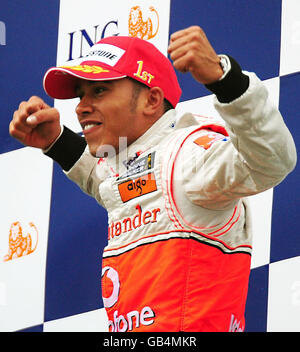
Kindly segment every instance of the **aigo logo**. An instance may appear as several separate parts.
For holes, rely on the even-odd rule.
[[[20,222],[16,221],[11,224],[9,232],[8,247],[8,253],[4,256],[3,261],[7,261],[11,260],[28,255],[32,253],[36,250],[38,242],[38,232],[37,228],[33,222],[29,222],[27,228],[27,233],[25,234]]]
[[[108,323],[108,327],[110,332],[121,332],[132,331],[133,329],[137,329],[141,327],[141,325],[145,326],[152,325],[155,320],[155,314],[153,310],[148,306],[144,306],[140,312],[137,310],[133,310],[123,315],[119,314],[118,310],[114,310],[109,318]],[[102,281],[109,279],[111,287],[112,284],[112,289],[111,293],[109,297],[103,297],[103,301],[105,309],[111,308],[118,302],[120,293],[120,284],[119,275],[117,271],[113,268],[109,266],[105,266],[102,270]],[[107,281],[103,286],[109,285]]]
[[[152,172],[145,175],[120,183],[118,186],[119,193],[121,198],[123,202],[126,202],[137,197],[138,197],[157,191],[157,186],[155,176],[156,175]]]
[[[136,181],[134,180],[130,182],[129,183],[127,186],[128,191],[136,191],[140,196],[143,192],[143,190],[142,188],[146,186],[147,182],[145,179],[141,178],[140,178]]]

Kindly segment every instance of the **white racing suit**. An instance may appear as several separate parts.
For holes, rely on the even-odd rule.
[[[215,107],[225,122],[225,127],[211,120],[195,116],[189,113],[179,116],[172,109],[163,115],[147,132],[120,154],[98,159],[91,156],[87,149],[66,175],[107,209],[109,218],[108,231],[108,243],[103,252],[102,286],[103,300],[108,316],[110,331],[243,331],[245,326],[244,314],[251,260],[251,222],[246,202],[243,198],[276,186],[295,167],[296,153],[293,140],[278,110],[269,100],[267,90],[255,74],[249,72],[250,86],[242,96],[228,104],[221,104],[215,98]]]

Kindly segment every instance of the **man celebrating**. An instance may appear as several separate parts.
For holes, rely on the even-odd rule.
[[[296,154],[293,140],[277,108],[269,101],[266,89],[254,73],[244,73],[233,58],[215,53],[201,28],[195,26],[173,33],[168,50],[175,68],[182,72],[190,72],[197,81],[203,84],[216,95],[215,106],[227,125],[186,113],[179,117],[175,109],[180,98],[181,92],[172,63],[149,42],[131,37],[111,37],[103,39],[92,47],[90,53],[79,65],[50,68],[44,76],[44,88],[51,97],[59,99],[81,98],[75,112],[83,129],[84,139],[59,123],[59,112],[35,96],[20,104],[10,125],[10,134],[26,145],[40,148],[61,165],[67,176],[107,209],[109,217],[108,242],[103,254],[102,285],[103,301],[108,315],[110,331],[243,331],[245,327],[244,314],[250,268],[251,250],[251,221],[245,197],[264,191],[279,184],[295,166]]]

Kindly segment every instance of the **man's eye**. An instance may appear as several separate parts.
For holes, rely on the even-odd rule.
[[[95,87],[94,92],[97,96],[98,95],[104,92],[105,90],[105,88],[103,87]]]

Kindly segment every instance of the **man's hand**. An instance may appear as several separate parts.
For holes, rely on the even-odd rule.
[[[171,35],[168,51],[173,62],[174,67],[181,72],[190,72],[197,81],[203,84],[210,84],[220,79],[223,75],[223,71],[220,65],[220,59],[209,42],[203,30],[197,26],[193,26],[176,32]]]
[[[28,101],[20,103],[18,110],[14,112],[13,118],[9,126],[9,131],[10,135],[25,145],[43,149],[47,149],[55,140],[59,135],[61,131],[59,113],[57,109],[49,107],[40,97],[33,96]]]

